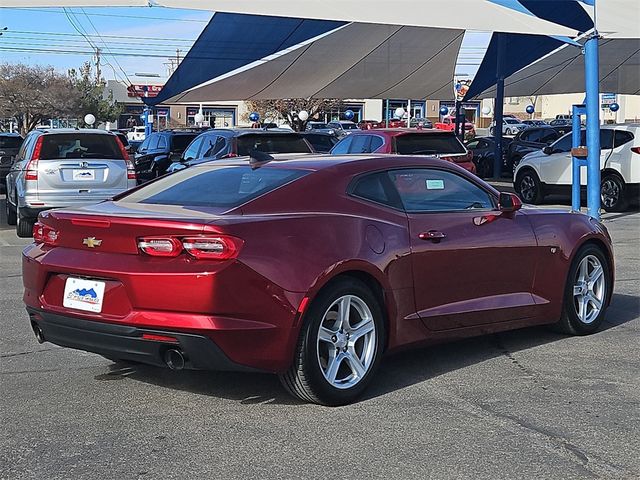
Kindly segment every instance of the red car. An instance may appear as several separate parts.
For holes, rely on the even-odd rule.
[[[469,151],[452,132],[445,132],[434,130],[397,129],[378,129],[374,131],[365,131],[355,132],[339,141],[331,150],[330,154],[342,154],[381,153],[408,155],[430,155],[455,163],[472,173],[476,173],[476,168],[473,162],[473,152]]]
[[[34,229],[34,242],[23,250],[24,298],[36,339],[100,354],[111,359],[180,368],[277,372],[285,388],[305,401],[337,406],[354,400],[372,380],[383,353],[414,346],[540,324],[554,324],[563,331],[579,335],[594,332],[602,322],[613,288],[613,261],[610,237],[602,224],[582,214],[535,208],[522,208],[516,195],[499,192],[453,163],[425,157],[374,156],[297,157],[289,154],[274,160],[263,156],[250,164],[244,159],[205,163],[160,178],[109,201],[81,209],[43,211]]]
[[[455,131],[455,119],[451,117],[444,117],[441,122],[436,122],[433,127],[440,130],[449,131]],[[476,134],[475,128],[473,124],[469,122],[465,122],[465,141],[475,138]]]

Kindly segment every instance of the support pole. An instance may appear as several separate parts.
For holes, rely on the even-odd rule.
[[[385,119],[385,124],[386,128],[389,128],[389,114],[390,116],[389,107],[389,99],[386,99]]]
[[[581,166],[587,165],[585,159],[580,157],[572,156],[572,211],[579,212],[581,208]],[[584,105],[573,105],[572,110],[572,148],[580,147],[581,139],[581,115],[585,114],[586,110]]]
[[[500,33],[496,33],[497,37],[498,53],[497,51],[496,74],[497,83],[496,88],[496,95],[494,109],[494,143],[495,141],[493,177],[500,178],[502,173],[502,153],[503,149],[502,144],[503,135],[502,131],[503,117],[504,93],[504,68],[505,46],[505,40],[504,35]]]
[[[145,107],[144,110],[144,118],[145,134],[145,138],[147,138],[151,135],[152,131],[152,124],[149,120],[149,116],[151,113],[149,107]]]
[[[586,97],[586,112],[587,116],[586,135],[588,152],[587,161],[587,201],[588,213],[592,218],[600,219],[600,186],[601,182],[600,163],[601,150],[600,145],[600,116],[599,93],[599,34],[595,31],[586,42],[584,50]]]
[[[459,134],[460,122],[459,123],[460,116],[461,102],[458,100],[456,100],[455,103],[454,125],[454,131],[456,136],[459,137],[460,133]]]

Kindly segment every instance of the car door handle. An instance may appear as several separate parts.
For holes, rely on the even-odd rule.
[[[435,230],[431,230],[429,231],[420,233],[419,238],[423,240],[432,241],[436,243],[440,242],[442,239],[446,238],[446,234]]]

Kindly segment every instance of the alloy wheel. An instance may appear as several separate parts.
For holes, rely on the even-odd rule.
[[[574,305],[577,316],[582,323],[589,324],[593,322],[598,316],[602,310],[606,294],[604,269],[600,260],[595,255],[587,255],[581,261],[578,267],[573,288],[573,293]]]
[[[620,190],[619,185],[615,181],[610,178],[608,178],[603,181],[601,188],[601,198],[603,206],[609,208],[613,207],[619,201],[620,195]]]
[[[522,199],[526,202],[531,202],[534,198],[536,194],[536,185],[535,181],[530,174],[526,174],[521,178],[519,188],[520,186],[520,192]]]
[[[324,314],[318,332],[317,357],[322,373],[329,384],[336,388],[345,389],[353,387],[363,379],[371,367],[375,358],[376,342],[376,328],[372,313],[367,304],[360,297],[353,295],[345,295],[335,300]]]

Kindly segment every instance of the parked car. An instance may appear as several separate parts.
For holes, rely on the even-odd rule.
[[[314,151],[310,143],[299,133],[291,131],[258,130],[254,129],[211,129],[197,136],[184,151],[181,157],[172,163],[167,170],[170,173],[198,164],[220,159],[241,156],[248,156],[253,149],[265,153],[310,153]]]
[[[384,128],[386,126],[385,125],[384,121],[370,120],[361,120],[357,125],[359,129],[364,130],[368,130],[380,128]]]
[[[136,140],[143,141],[145,138],[145,127],[143,126],[135,126],[131,128],[131,129],[127,134],[127,139],[131,141],[132,140]]]
[[[339,136],[343,136],[351,133],[355,131],[359,130],[357,124],[351,121],[332,121],[328,122],[327,126],[335,131]]]
[[[0,189],[6,189],[6,177],[9,171],[14,158],[18,152],[23,142],[23,138],[19,134],[15,133],[0,132]]]
[[[572,120],[570,119],[564,119],[560,118],[562,119],[555,119],[550,122],[549,123],[550,126],[555,126],[553,127],[562,126],[569,126],[569,128],[572,124]]]
[[[542,127],[530,127],[518,133],[510,143],[507,152],[507,169],[511,174],[522,158],[529,153],[540,150],[546,146],[551,144],[569,131],[571,131],[571,127],[563,126],[558,127],[544,126]]]
[[[429,129],[433,128],[433,122],[430,120],[426,118],[411,118],[409,123],[409,127],[412,128],[424,128]]]
[[[640,192],[640,170],[638,166],[640,159],[640,124],[601,125],[600,133],[601,155],[601,205],[608,212],[624,211],[630,202],[638,203]],[[549,146],[525,156],[516,169],[514,177],[514,186],[524,202],[538,204],[544,200],[545,195],[553,193],[570,194],[572,182],[572,134],[568,133]],[[586,167],[581,167],[581,184],[585,190],[587,176]],[[586,144],[586,135],[584,129],[581,134],[581,146]]]
[[[335,406],[352,402],[372,383],[383,354],[427,343],[545,324],[570,334],[585,335],[600,329],[613,292],[613,259],[610,237],[604,225],[585,215],[523,207],[515,194],[499,193],[485,182],[448,162],[432,158],[370,155],[324,158],[285,156],[277,161],[261,161],[259,167],[241,159],[203,164],[162,178],[99,205],[41,213],[33,243],[23,250],[24,301],[36,339],[113,358],[177,369],[260,371],[278,374],[285,388],[303,401]]]
[[[495,141],[494,137],[477,137],[464,145],[473,155],[473,162],[476,168],[476,174],[481,178],[494,178]],[[506,152],[512,139],[505,137],[502,142],[503,147],[502,164],[502,175],[507,174],[512,177],[512,170],[508,168],[506,158]]]
[[[518,133],[518,132],[527,128],[527,125],[524,124],[519,120],[515,118],[503,118],[502,129],[502,133],[505,135],[514,135]],[[492,136],[495,135],[495,122],[492,122],[490,129],[490,133]]]
[[[180,156],[195,137],[199,134],[197,131],[183,130],[167,130],[159,132],[154,132],[139,146],[134,157],[134,163],[139,184],[143,183],[166,173],[173,161],[180,158]]]
[[[135,171],[124,147],[115,134],[103,130],[85,129],[53,129],[49,130],[35,130],[29,133],[15,158],[7,177],[7,193],[6,210],[7,220],[10,225],[15,225],[18,237],[31,237],[33,225],[39,213],[52,208],[86,205],[99,202],[119,194],[136,185]]]
[[[542,120],[523,120],[520,122],[530,127],[546,126],[549,124],[548,123]]]
[[[331,128],[329,127],[328,127],[327,123],[323,122],[315,121],[308,121],[306,125],[306,131],[317,130],[327,130]]]
[[[310,143],[316,153],[328,153],[339,140],[340,139],[336,133],[331,130],[327,131],[323,130],[311,130],[313,131],[302,132],[301,134],[305,140]]]
[[[433,127],[440,130],[449,131],[455,131],[455,119],[450,116],[446,116],[440,122],[436,122]],[[473,124],[469,122],[465,122],[464,126],[465,130],[464,136],[465,142],[475,138],[476,134],[475,128]]]
[[[435,130],[389,129],[378,129],[374,131],[363,131],[355,132],[347,137],[340,140],[331,151],[331,155],[374,153],[381,153],[405,155],[425,155],[434,156],[457,164],[470,172],[475,173],[475,166],[472,160],[473,154],[467,150],[453,132],[446,132]]]

